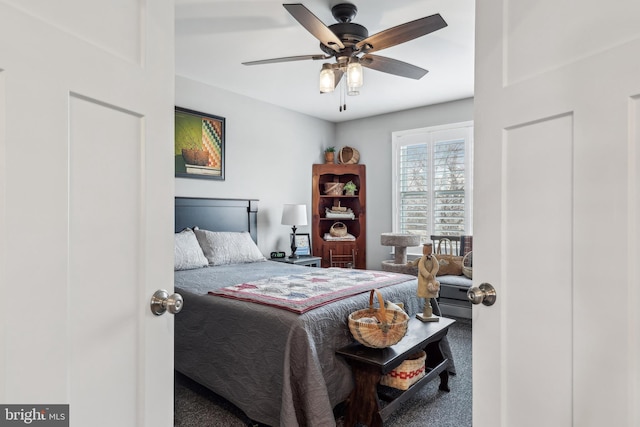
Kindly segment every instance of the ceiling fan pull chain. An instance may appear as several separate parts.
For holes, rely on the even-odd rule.
[[[341,85],[340,92],[340,101],[341,105],[340,108],[340,112],[345,111],[346,111],[347,108],[346,103],[346,89],[345,85],[344,80],[341,80],[340,85]]]

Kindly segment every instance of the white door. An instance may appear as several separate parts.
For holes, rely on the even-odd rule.
[[[605,426],[640,426],[640,378],[639,254],[640,223],[640,31],[640,3],[636,0],[597,1],[573,0],[547,0],[527,1],[485,0],[477,1],[474,227],[474,285],[489,281],[497,290],[497,302],[493,307],[473,306],[474,427]]]
[[[152,293],[160,287],[172,291],[173,166],[172,159],[174,83],[173,62],[173,5],[171,1],[4,0],[0,2],[0,296],[0,404],[21,404],[27,412],[35,405],[70,404],[70,426],[171,426],[173,418],[173,318],[169,315],[155,317],[148,306]]]

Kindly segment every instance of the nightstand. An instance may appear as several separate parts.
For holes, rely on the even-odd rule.
[[[311,267],[320,267],[321,262],[322,258],[320,257],[302,255],[295,258],[291,258],[287,257],[283,258],[270,258],[271,261],[281,262],[291,264],[301,265]]]

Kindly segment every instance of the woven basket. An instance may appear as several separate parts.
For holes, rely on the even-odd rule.
[[[425,367],[426,355],[425,351],[420,351],[410,356],[397,367],[382,377],[380,381],[380,384],[402,390],[406,390],[420,379],[425,376]]]
[[[462,264],[462,271],[463,275],[470,279],[472,279],[472,251],[470,251],[463,257]]]
[[[344,223],[340,222],[335,222],[330,228],[329,233],[331,236],[336,237],[345,237],[347,234],[347,227]]]
[[[331,182],[329,183],[325,183],[324,185],[324,189],[325,195],[342,195],[344,186],[344,183],[335,182]]]
[[[359,151],[354,148],[346,146],[341,148],[338,154],[338,162],[342,164],[357,164],[360,158]]]
[[[372,289],[370,295],[369,304],[369,308],[356,311],[352,313],[348,316],[348,322],[349,328],[354,338],[359,342],[365,346],[375,348],[385,348],[393,345],[399,342],[405,335],[407,331],[409,317],[404,311],[397,309],[385,309],[384,301],[380,292],[376,289]],[[378,296],[379,308],[373,308],[374,294]]]
[[[186,149],[182,148],[182,155],[184,159],[186,164],[202,166],[207,166],[209,161],[209,154],[205,150],[199,149]]]

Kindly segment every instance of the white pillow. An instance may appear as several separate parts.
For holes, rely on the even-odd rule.
[[[216,232],[205,230],[201,230],[196,228],[194,232],[205,256],[208,260],[210,265],[216,266],[221,265],[267,261],[258,248],[248,232]]]
[[[208,265],[208,261],[203,252],[194,233],[191,229],[187,229],[175,234],[174,259],[174,271],[200,268]]]

